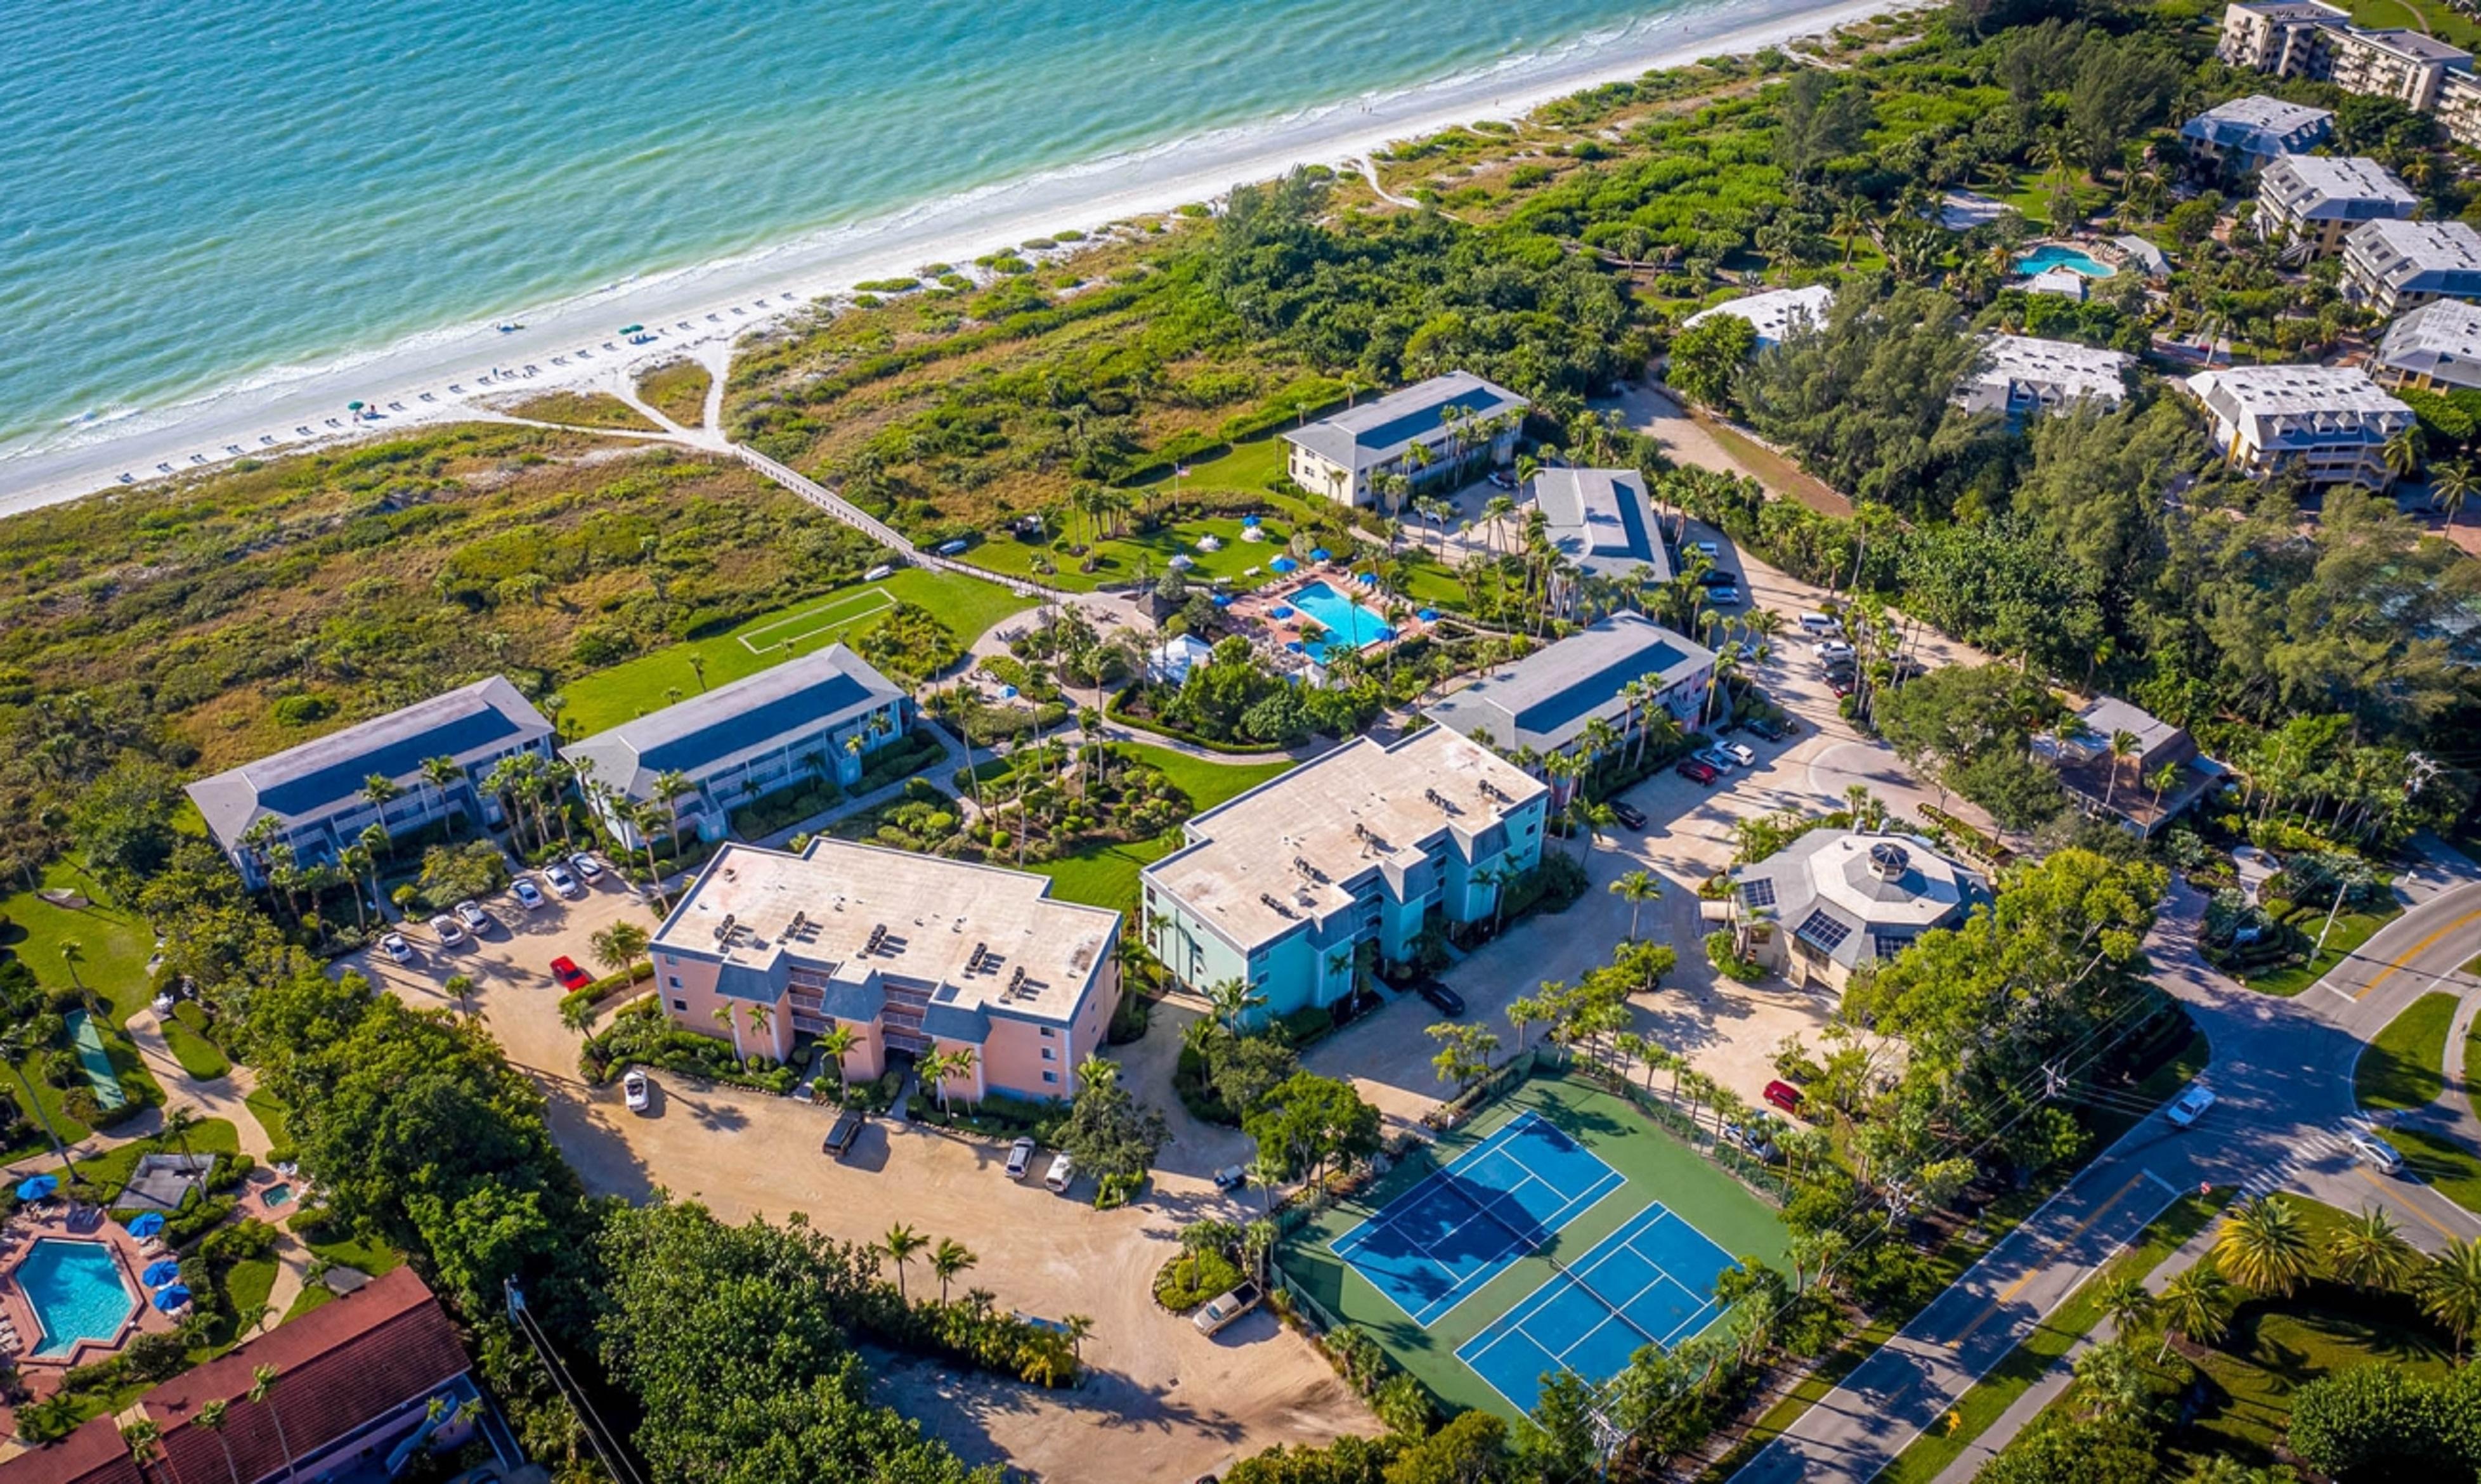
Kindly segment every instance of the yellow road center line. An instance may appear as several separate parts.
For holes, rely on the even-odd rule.
[[[2140,1171],[2070,1233],[2054,1241],[2045,1254],[1947,1343],[1949,1348],[1957,1348],[2000,1308],[2015,1298],[2057,1254],[2087,1232],[2146,1179],[2146,1172]]]
[[[2476,909],[2442,925],[2426,936],[2386,966],[2358,993],[2350,997],[2357,1001],[2383,983],[2393,974],[2425,951],[2451,931],[2481,918],[2481,909]]]

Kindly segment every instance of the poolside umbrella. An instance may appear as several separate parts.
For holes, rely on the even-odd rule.
[[[1435,610],[1426,608],[1420,611],[1417,615],[1420,620],[1425,622],[1436,621],[1437,613]]]
[[[1289,619],[1294,615],[1294,611],[1290,605],[1276,605],[1268,610],[1268,617],[1278,620]]]
[[[193,1297],[192,1291],[188,1287],[176,1283],[161,1289],[154,1294],[153,1304],[161,1311],[169,1314],[189,1304]]]
[[[1242,516],[1241,523],[1243,527],[1253,528],[1261,525],[1261,517],[1254,514]]]
[[[1288,573],[1296,569],[1298,563],[1288,556],[1275,558],[1268,565],[1270,570],[1279,573]]]
[[[58,1187],[56,1176],[39,1174],[23,1181],[16,1186],[16,1196],[21,1201],[33,1201],[44,1199],[54,1194]]]
[[[158,1261],[147,1267],[142,1275],[142,1281],[149,1288],[160,1288],[175,1283],[180,1277],[180,1265],[178,1260],[168,1258]]]
[[[125,1227],[131,1236],[142,1238],[157,1236],[162,1232],[165,1222],[163,1213],[155,1211],[148,1211],[132,1218]]]
[[[1287,642],[1285,647],[1288,651],[1295,653],[1306,653],[1306,645],[1303,641],[1295,639]]]
[[[1376,582],[1375,573],[1364,572],[1357,574],[1357,581],[1364,586],[1374,586]]]
[[[1228,608],[1234,600],[1231,594],[1218,593],[1214,595],[1211,600],[1214,607],[1218,608]]]
[[[1331,553],[1325,548],[1317,548],[1311,554],[1311,560],[1318,561],[1325,561],[1331,560]]]

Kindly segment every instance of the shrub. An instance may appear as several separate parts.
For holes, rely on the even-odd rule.
[[[1728,929],[1718,929],[1705,936],[1704,945],[1708,958],[1717,972],[1737,982],[1753,983],[1763,976],[1763,971],[1760,965],[1737,955],[1733,932]]]
[[[1243,1277],[1237,1265],[1220,1251],[1209,1250],[1177,1254],[1158,1271],[1153,1289],[1157,1302],[1174,1313],[1184,1313],[1236,1287]]]
[[[1107,1035],[1107,1044],[1113,1046],[1127,1045],[1142,1038],[1149,1028],[1152,1000],[1142,994],[1124,989],[1110,1020]]]
[[[335,711],[334,703],[326,697],[312,692],[280,697],[273,706],[272,715],[277,724],[289,728],[308,725],[324,719]]]
[[[1334,1030],[1336,1023],[1333,1013],[1327,1007],[1312,1005],[1290,1012],[1280,1017],[1279,1024],[1290,1044],[1296,1049],[1306,1047]]]

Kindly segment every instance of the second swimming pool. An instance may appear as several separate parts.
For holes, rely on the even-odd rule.
[[[1304,642],[1304,648],[1311,658],[1322,662],[1329,648],[1339,646],[1355,651],[1395,637],[1381,614],[1356,602],[1322,580],[1309,584],[1289,596],[1286,600],[1326,631],[1325,638]]]

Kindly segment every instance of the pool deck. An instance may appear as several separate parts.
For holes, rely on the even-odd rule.
[[[73,1222],[65,1204],[51,1199],[37,1209],[22,1210],[0,1227],[0,1266],[6,1266],[7,1281],[0,1281],[0,1316],[5,1316],[22,1343],[7,1357],[18,1367],[21,1380],[39,1398],[57,1391],[67,1369],[104,1359],[120,1348],[136,1334],[171,1332],[177,1321],[154,1308],[139,1276],[149,1258],[140,1241],[93,1208],[83,1208]],[[14,1273],[37,1240],[82,1240],[104,1246],[113,1254],[128,1291],[136,1300],[135,1310],[111,1338],[80,1340],[65,1352],[41,1356],[32,1353],[43,1330]]]
[[[1237,596],[1222,612],[1223,620],[1271,658],[1279,670],[1289,672],[1321,667],[1307,652],[1290,649],[1291,643],[1303,642],[1303,625],[1317,623],[1293,603],[1293,595],[1312,585],[1324,584],[1353,603],[1384,618],[1384,610],[1373,599],[1380,596],[1364,587],[1345,564],[1331,562],[1306,562],[1274,584]],[[1370,641],[1357,652],[1365,654],[1378,653],[1389,645],[1426,633],[1430,625],[1417,617],[1407,616],[1401,624],[1393,625],[1394,638]],[[1276,609],[1290,610],[1285,617],[1272,616]]]

